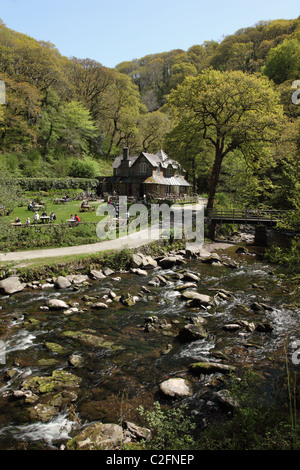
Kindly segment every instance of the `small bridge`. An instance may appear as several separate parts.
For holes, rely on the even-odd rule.
[[[288,211],[280,210],[263,210],[255,209],[241,210],[237,209],[227,210],[222,209],[220,210],[216,209],[212,209],[207,211],[206,216],[208,220],[213,221],[217,223],[226,223],[249,224],[257,224],[276,225],[276,223],[284,218],[284,216],[288,215]]]
[[[256,226],[255,237],[257,243],[266,244],[266,226],[276,226],[277,223],[285,218],[289,213],[289,211],[279,210],[271,210],[249,209],[245,210],[237,209],[233,209],[229,210],[225,209],[211,209],[206,211],[206,215],[205,217],[209,227],[210,238],[214,239],[216,226],[218,224],[228,224],[232,223],[239,224],[248,224]]]

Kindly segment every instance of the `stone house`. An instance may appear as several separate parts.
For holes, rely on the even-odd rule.
[[[191,194],[192,186],[185,178],[185,171],[178,162],[172,159],[162,150],[154,154],[143,152],[139,155],[130,157],[128,148],[123,148],[123,155],[116,157],[112,165],[113,171],[113,176],[107,177],[98,177],[100,193],[104,195],[107,193],[111,195],[113,194],[131,196],[142,199],[143,195],[164,198],[169,195],[180,195]]]

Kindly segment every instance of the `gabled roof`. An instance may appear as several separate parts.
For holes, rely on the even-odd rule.
[[[116,157],[112,165],[112,167],[113,169],[118,168],[121,164],[122,159],[123,161],[123,155],[121,156]],[[129,163],[129,167],[131,167],[135,161],[140,157],[138,156],[130,156],[128,157]]]
[[[176,161],[168,157],[168,155],[161,149],[155,154],[144,152],[137,156],[128,156],[129,163],[129,167],[132,167],[135,162],[141,157],[145,157],[152,166],[156,168],[160,166],[163,168],[167,168],[169,165],[173,168],[181,168],[181,165]],[[115,158],[115,159],[112,165],[113,170],[120,167],[123,156],[119,156]]]

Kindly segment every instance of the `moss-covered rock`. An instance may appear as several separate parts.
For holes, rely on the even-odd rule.
[[[224,373],[228,373],[233,372],[237,369],[234,366],[215,362],[206,362],[202,361],[204,362],[199,362],[190,364],[190,369],[192,373],[197,374],[210,374],[218,372]]]
[[[115,424],[111,424],[95,423],[85,428],[81,433],[80,433],[68,442],[66,446],[67,450],[111,450],[118,449],[122,442],[123,434],[122,427]]]

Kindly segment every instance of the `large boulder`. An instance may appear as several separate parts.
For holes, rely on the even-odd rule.
[[[184,397],[191,396],[193,393],[192,387],[189,381],[185,379],[181,378],[170,378],[160,384],[160,391],[167,396],[176,398],[177,397]]]
[[[67,275],[66,278],[68,281],[75,285],[79,285],[89,280],[87,275],[77,274],[69,274],[71,275]]]
[[[47,300],[46,304],[49,308],[51,310],[55,310],[68,309],[69,307],[69,305],[64,301],[59,299],[53,298]]]
[[[6,294],[10,295],[21,291],[25,288],[26,284],[21,282],[18,276],[12,276],[7,278],[0,281],[0,290],[1,294]]]
[[[142,266],[143,262],[143,255],[141,254],[132,254],[131,260],[130,263],[130,267],[133,268],[138,268]]]
[[[210,296],[203,294],[201,294],[195,291],[190,291],[188,290],[181,293],[181,297],[185,300],[189,301],[189,306],[194,307],[201,307],[212,306],[213,304],[213,300]]]
[[[155,260],[150,256],[144,256],[143,258],[142,265],[143,269],[152,269],[157,267],[157,261]]]
[[[103,273],[103,272],[98,270],[92,269],[90,271],[90,277],[95,280],[101,280],[106,278],[106,277]]]
[[[183,341],[190,342],[199,340],[207,337],[207,333],[204,327],[200,324],[196,324],[190,323],[181,328],[179,332],[179,338]]]
[[[60,289],[64,289],[70,287],[71,285],[71,284],[70,280],[63,276],[58,276],[54,283],[56,287]]]
[[[123,432],[122,427],[116,424],[106,423],[108,424],[98,423],[94,423],[84,428],[80,433],[67,443],[66,448],[68,450],[111,450],[118,449],[122,442],[123,438]]]
[[[173,267],[176,265],[184,263],[183,257],[178,255],[173,255],[175,256],[167,256],[159,260],[158,265],[159,263],[159,266],[165,269],[168,269]]]

